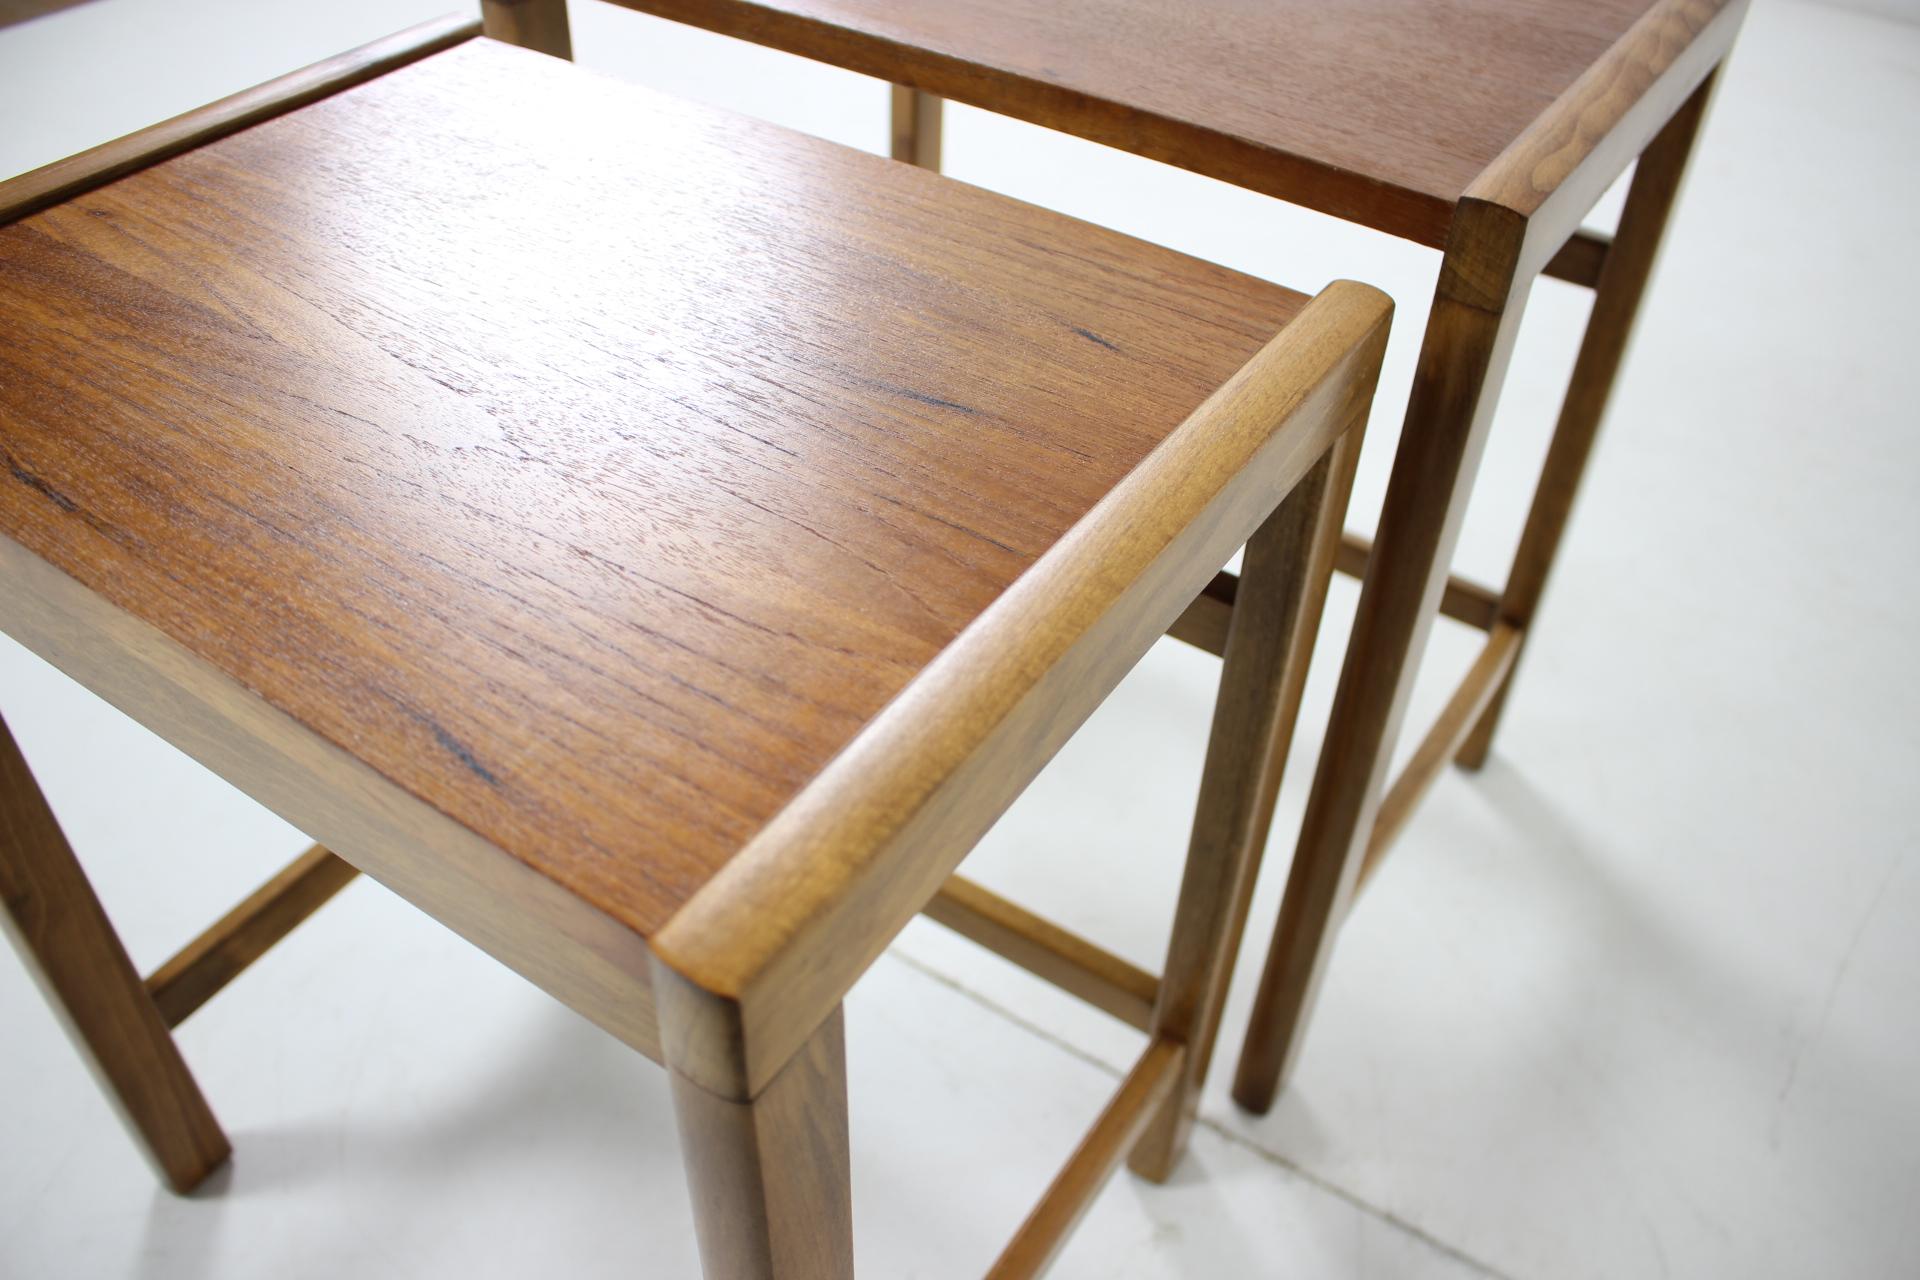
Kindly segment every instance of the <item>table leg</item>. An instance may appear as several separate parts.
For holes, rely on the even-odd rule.
[[[1406,419],[1312,791],[1235,1081],[1234,1098],[1254,1112],[1266,1110],[1296,1054],[1302,1030],[1365,855],[1393,746],[1438,604],[1500,384],[1531,282],[1517,271],[1526,229],[1524,219],[1495,205],[1463,200],[1450,233]]]
[[[842,1012],[837,1010],[754,1098],[741,1101],[720,1096],[670,1069],[672,1092],[691,1192],[704,1274],[710,1280],[848,1280],[853,1272],[847,1097]]]
[[[191,1190],[230,1155],[230,1146],[182,1058],[160,1014],[118,938],[4,721],[0,723],[0,922],[47,995],[166,1182],[178,1193]]]
[[[891,158],[939,172],[941,160],[942,98],[904,86],[894,85],[891,91]]]
[[[572,59],[570,27],[565,0],[482,0],[483,33],[489,37],[564,59]]]
[[[1618,230],[1597,281],[1592,312],[1536,492],[1500,602],[1500,617],[1519,632],[1521,649],[1455,759],[1466,768],[1479,768],[1485,761],[1552,566],[1556,557],[1626,349],[1717,76],[1709,76],[1647,147],[1636,168]]]
[[[1206,1073],[1268,831],[1338,548],[1364,427],[1358,423],[1337,442],[1249,541],[1231,620],[1189,851],[1150,1035],[1189,1046],[1179,1079],[1130,1154],[1130,1167],[1141,1176],[1164,1181],[1183,1152]]]

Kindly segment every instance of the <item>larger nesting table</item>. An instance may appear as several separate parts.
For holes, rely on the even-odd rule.
[[[1447,761],[1478,768],[1486,755],[1561,540],[1708,100],[1746,7],[1742,0],[1062,0],[616,0],[624,5],[850,68],[894,83],[894,157],[937,168],[942,96],[1145,155],[1445,251],[1416,376],[1375,542],[1347,537],[1339,567],[1367,578],[1234,1090],[1242,1105],[1265,1111],[1296,1055],[1339,921]],[[1594,308],[1507,583],[1497,591],[1446,572],[1530,286],[1542,273],[1594,289]],[[1431,621],[1438,612],[1488,633],[1484,648],[1400,776],[1386,786],[1387,769]],[[1611,239],[1579,228],[1597,198],[1638,158],[1620,227]],[[564,30],[564,0],[494,0],[501,10],[545,14],[546,31]],[[1220,631],[1197,613],[1177,635],[1216,648]],[[1223,576],[1205,597],[1224,615],[1235,585]]]

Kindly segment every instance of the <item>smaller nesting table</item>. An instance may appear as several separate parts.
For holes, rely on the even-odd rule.
[[[1341,283],[1314,299],[864,154],[615,84],[451,23],[433,24],[0,187],[0,591],[1,629],[321,842],[150,978],[137,975],[12,739],[0,731],[0,917],[172,1187],[193,1187],[229,1148],[168,1032],[358,871],[365,871],[670,1071],[706,1271],[714,1277],[840,1277],[853,1270],[841,998],[913,915],[927,909],[1144,1030],[1147,1048],[994,1272],[1034,1275],[1120,1158],[1157,1177],[1177,1158],[1224,994],[1229,924],[1271,809],[1389,320],[1383,295]],[[1248,597],[1224,627],[1225,669],[1165,974],[1147,975],[953,875],[965,853],[1244,541]]]

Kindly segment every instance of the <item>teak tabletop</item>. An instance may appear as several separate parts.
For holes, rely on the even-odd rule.
[[[617,0],[623,5],[798,53],[1118,147],[1430,245],[1443,245],[1454,206],[1480,176],[1654,5],[1654,0],[1228,0],[1181,4],[1160,0],[937,0]],[[1702,23],[1720,7],[1709,0],[1694,7]]]
[[[643,938],[657,929],[965,626],[1297,311],[1301,296],[1111,234],[1076,226],[1072,254],[1054,250],[1063,218],[832,145],[655,96],[492,41],[475,41],[0,230],[0,400],[0,534],[184,647],[312,735]],[[511,62],[514,93],[489,87]]]

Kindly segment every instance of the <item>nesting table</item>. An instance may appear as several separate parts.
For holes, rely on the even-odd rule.
[[[595,77],[450,21],[418,29],[0,187],[0,629],[321,842],[151,976],[136,973],[14,742],[0,729],[0,917],[171,1186],[193,1187],[229,1149],[168,1031],[362,870],[670,1071],[705,1267],[711,1277],[845,1277],[853,1267],[841,998],[914,914],[929,909],[1144,1030],[1147,1048],[993,1273],[1035,1275],[1118,1160],[1164,1175],[1225,993],[1228,924],[1266,830],[1387,330],[1389,302],[1360,284],[1301,295],[914,169]],[[1223,627],[1224,670],[1166,972],[1149,976],[952,874],[970,847],[1244,542],[1246,595]]]
[[[1713,85],[1745,10],[1742,0],[1061,0],[617,0],[627,6],[835,64],[893,82],[893,156],[938,167],[940,99],[949,98],[1138,153],[1444,251],[1412,394],[1374,544],[1347,537],[1339,566],[1366,581],[1234,1089],[1243,1106],[1265,1111],[1294,1057],[1338,927],[1357,891],[1449,760],[1474,768],[1484,761],[1571,511]],[[1593,289],[1593,311],[1508,580],[1497,590],[1446,573],[1527,293],[1541,273]],[[1400,776],[1388,787],[1387,769],[1430,624],[1437,612],[1487,633],[1486,645]],[[1581,218],[1637,158],[1624,213],[1612,239],[1580,229]],[[1215,648],[1219,631],[1194,618],[1179,636]],[[1236,585],[1222,577],[1204,597],[1224,610]]]

